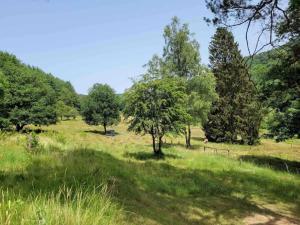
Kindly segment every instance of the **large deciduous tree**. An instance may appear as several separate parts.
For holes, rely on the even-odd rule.
[[[186,110],[184,106],[186,99],[184,84],[182,81],[172,78],[159,78],[157,79],[149,79],[137,82],[125,93],[125,97],[126,105],[124,111],[125,116],[130,121],[129,130],[141,134],[150,134],[152,138],[152,142],[154,154],[158,156],[162,155],[162,138],[168,133],[181,133],[184,128],[184,122],[187,116]]]
[[[36,73],[29,67],[21,63],[15,56],[0,52],[0,69],[4,75],[7,82],[4,99],[1,104],[0,116],[8,122],[16,127],[17,132],[18,131],[22,130],[25,125],[31,124],[39,126],[52,124],[56,122],[55,104],[56,100],[54,91],[47,83],[45,77],[38,73]]]
[[[105,135],[107,131],[107,126],[110,126],[116,124],[120,121],[120,110],[119,101],[118,97],[113,89],[109,85],[105,84],[95,84],[91,89],[87,97],[85,97],[82,108],[82,114],[84,119],[87,124],[92,125],[102,125],[104,128]]]
[[[218,96],[215,89],[216,85],[216,81],[214,75],[207,71],[204,74],[198,75],[188,80],[186,85],[187,99],[186,106],[188,114],[190,115],[187,121],[187,128],[185,131],[186,143],[186,147],[191,148],[191,125],[200,125],[198,124],[204,125],[206,122],[213,102],[217,100]]]
[[[218,28],[213,38],[209,48],[210,52],[210,66],[216,78],[217,83],[216,90],[219,95],[219,99],[214,103],[205,126],[205,132],[208,139],[212,141],[221,142],[229,142],[233,143],[239,141],[249,144],[254,144],[258,138],[260,122],[261,121],[260,108],[256,100],[256,96],[254,84],[251,81],[248,73],[248,69],[238,48],[238,44],[234,42],[233,34],[225,28]]]
[[[199,124],[205,122],[208,113],[212,102],[216,98],[215,85],[213,75],[205,68],[200,63],[199,43],[193,38],[192,32],[191,33],[187,24],[181,25],[178,18],[174,17],[172,20],[171,24],[166,26],[164,31],[165,45],[163,53],[163,65],[167,68],[170,75],[185,80],[186,92],[188,96],[185,106],[189,115],[189,119],[186,120],[186,127],[185,131],[186,147],[191,148],[191,125]]]

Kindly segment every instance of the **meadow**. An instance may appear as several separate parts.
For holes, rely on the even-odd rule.
[[[120,125],[110,128],[116,131],[116,136],[105,136],[101,127],[87,126],[79,117],[77,120],[63,121],[47,127],[42,127],[38,134],[39,146],[31,151],[26,149],[27,133],[0,133],[0,225],[31,225],[62,224],[66,225],[127,224],[213,224],[300,224],[300,140],[296,139],[278,143],[268,139],[262,139],[260,144],[253,147],[227,144],[203,143],[203,132],[198,128],[192,128],[192,149],[186,150],[184,146],[184,138],[179,136],[169,136],[165,138],[163,150],[165,154],[163,159],[157,159],[153,156],[150,137],[137,135],[127,131],[127,125],[124,121]],[[216,152],[208,147],[229,150]],[[26,129],[36,129],[34,126]]]

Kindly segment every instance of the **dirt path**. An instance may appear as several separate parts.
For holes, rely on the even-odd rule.
[[[244,220],[245,225],[300,225],[300,221],[296,220],[292,218],[281,216],[275,216],[259,214],[254,214],[254,215],[246,217]]]

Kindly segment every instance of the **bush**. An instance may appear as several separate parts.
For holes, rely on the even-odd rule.
[[[0,130],[8,130],[10,128],[10,124],[9,120],[4,118],[0,118]]]

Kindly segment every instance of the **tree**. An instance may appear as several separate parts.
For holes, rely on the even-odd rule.
[[[5,77],[1,71],[0,72],[0,107],[4,106],[3,105],[3,101],[5,96],[5,94],[7,87],[7,82]],[[1,111],[3,111],[3,109],[1,110],[0,108],[0,130],[2,130],[9,127],[9,121],[5,118],[3,118]]]
[[[215,76],[211,73],[207,72],[197,76],[195,76],[187,81],[187,85],[186,89],[187,95],[187,99],[186,106],[188,114],[190,115],[189,120],[187,120],[187,128],[185,132],[186,141],[186,145],[189,149],[191,146],[191,125],[199,124],[204,125],[206,122],[213,102],[217,100],[218,96],[215,89],[216,85]]]
[[[171,24],[165,27],[164,32],[165,46],[163,52],[163,58],[164,62],[169,68],[169,72],[174,76],[182,77],[186,79],[191,78],[199,73],[200,61],[199,45],[197,41],[193,38],[191,33],[187,24],[181,25],[179,20],[176,16],[172,20]]]
[[[15,56],[0,52],[0,69],[4,75],[7,82],[7,86],[5,95],[1,105],[0,116],[11,124],[15,126],[17,131],[22,130],[25,125],[32,124],[37,126],[42,125],[48,125],[56,122],[55,104],[56,100],[54,91],[47,83],[45,77],[34,71],[29,67],[21,63]]]
[[[171,132],[177,134],[182,132],[184,128],[184,122],[187,115],[186,110],[183,106],[186,99],[184,84],[182,81],[172,78],[159,78],[161,79],[156,79],[140,81],[134,84],[125,94],[126,105],[124,112],[126,119],[128,119],[130,124],[128,129],[139,134],[150,134],[152,138],[152,144],[154,153],[157,157],[162,155],[162,139],[166,134]]]
[[[285,47],[280,48],[273,52],[269,53],[271,58],[276,57],[276,64],[272,65],[266,72],[261,74],[261,78],[258,86],[261,93],[261,100],[264,104],[271,112],[267,118],[267,127],[270,133],[277,141],[281,141],[296,136],[300,137],[300,76],[299,78],[300,70],[300,61],[295,56],[291,47]],[[291,42],[286,45],[292,44]]]
[[[84,119],[87,124],[92,125],[102,125],[104,128],[105,135],[107,131],[107,126],[111,125],[116,124],[120,121],[120,113],[119,109],[120,109],[118,98],[113,89],[109,85],[105,84],[96,84],[90,89],[88,96],[84,100],[82,108],[82,114]]]
[[[4,97],[5,92],[6,80],[2,72],[0,70],[0,102]]]
[[[70,118],[74,118],[75,119],[78,113],[76,109],[73,107],[67,105],[62,101],[61,100],[56,103],[56,112],[58,117],[59,117],[62,121],[64,117],[68,119]]]
[[[253,144],[257,141],[259,133],[259,129],[261,118],[260,108],[257,102],[254,84],[251,81],[248,73],[248,69],[238,49],[238,45],[234,41],[233,35],[225,28],[218,28],[213,38],[209,48],[210,52],[210,66],[216,78],[217,83],[216,90],[219,95],[219,99],[214,103],[205,126],[205,132],[208,139],[212,141],[221,142],[229,142],[234,143],[240,140],[242,143]]]
[[[207,6],[215,16],[215,17],[211,19],[205,18],[208,22],[212,22],[216,25],[221,25],[229,27],[234,27],[244,25],[246,25],[246,32],[245,36],[248,48],[249,55],[254,55],[269,45],[274,45],[274,43],[287,38],[291,40],[299,39],[300,28],[300,4],[298,0],[289,0],[288,7],[284,7],[281,0],[261,0],[257,1],[245,0],[236,1],[222,0],[206,0]],[[254,49],[251,52],[248,41],[249,31],[253,26],[261,28],[257,38],[257,42]],[[268,37],[267,41],[263,42],[262,37]],[[258,22],[260,26],[257,26]]]
[[[216,99],[215,84],[214,79],[212,74],[200,64],[199,44],[193,37],[192,33],[191,33],[187,24],[181,25],[178,18],[174,17],[170,25],[166,26],[164,32],[165,44],[162,63],[151,64],[153,65],[158,65],[163,64],[166,69],[171,76],[178,77],[185,80],[186,92],[188,96],[185,106],[190,116],[186,121],[185,137],[186,141],[186,147],[191,148],[191,125],[199,124],[205,121],[212,102]]]
[[[50,74],[44,74],[45,78],[46,78],[48,83],[55,92],[56,97],[57,101],[61,101],[67,106],[68,106],[79,109],[80,107],[79,98],[77,94],[74,89],[74,88],[70,82],[66,82],[55,77]],[[36,68],[35,68],[39,73],[40,70]]]
[[[75,119],[76,119],[76,118],[78,115],[79,114],[76,108],[68,106],[67,107],[68,109],[65,115],[65,117],[69,120],[70,118]]]
[[[266,108],[271,110],[268,117],[268,128],[272,135],[278,140],[282,140],[299,134],[299,110],[300,99],[299,84],[300,34],[300,0],[289,0],[285,6],[280,0],[261,0],[257,1],[245,0],[239,1],[217,0],[207,0],[207,6],[213,12],[215,16],[212,20],[215,25],[223,24],[228,27],[239,26],[246,24],[246,39],[248,45],[248,33],[252,25],[259,23],[261,24],[256,46],[250,55],[249,44],[248,47],[249,55],[253,56],[265,47],[269,45],[275,46],[276,42],[281,43],[286,40],[288,43],[273,50],[271,55],[278,51],[275,59],[276,63],[272,64],[266,71],[259,71],[260,80],[258,82],[259,90]],[[261,42],[266,33],[268,38],[266,42]],[[269,57],[269,62],[274,61],[274,57]]]

